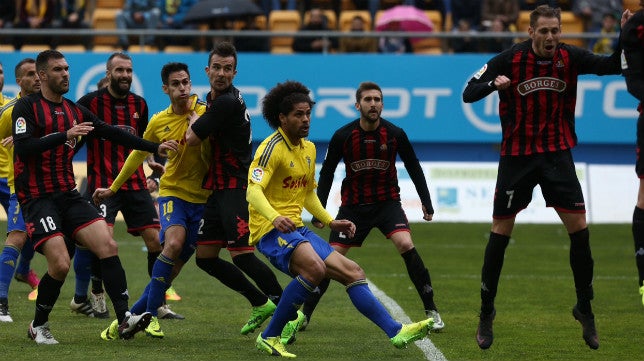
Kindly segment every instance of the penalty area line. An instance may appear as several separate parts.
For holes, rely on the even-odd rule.
[[[369,280],[367,280],[369,287],[374,294],[383,304],[389,311],[393,318],[403,323],[413,323],[409,317],[399,305],[382,291],[373,283]],[[432,361],[448,361],[439,349],[432,343],[430,339],[426,337],[421,340],[415,341],[416,346],[422,350],[427,360]]]

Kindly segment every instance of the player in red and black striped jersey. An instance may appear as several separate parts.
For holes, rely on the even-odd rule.
[[[561,31],[561,11],[542,4],[531,13],[528,31],[530,38],[495,56],[471,79],[463,93],[463,100],[468,103],[477,101],[497,90],[500,101],[499,109],[502,131],[502,144],[494,200],[492,229],[486,249],[482,271],[481,294],[482,303],[477,338],[478,345],[484,349],[489,348],[493,341],[492,323],[495,316],[494,300],[496,295],[505,252],[515,223],[515,216],[530,203],[534,186],[540,185],[547,206],[555,208],[569,234],[570,242],[570,261],[578,300],[573,309],[573,316],[582,323],[584,341],[594,350],[599,346],[591,305],[593,294],[593,263],[586,220],[584,199],[570,150],[577,144],[574,115],[577,91],[577,77],[582,74],[620,74],[620,49],[610,56],[596,55],[587,50],[559,42]],[[622,17],[622,25],[631,14],[626,11]]]
[[[637,201],[633,215],[632,227],[635,249],[635,258],[638,271],[638,285],[643,304],[644,304],[644,159],[641,152],[644,147],[644,110],[643,106],[644,98],[644,10],[640,9],[624,24],[622,31],[622,39],[624,58],[622,65],[622,72],[625,77],[628,91],[639,101],[638,109],[639,115],[637,123],[637,153],[635,170],[639,180],[639,187]],[[640,1],[640,6],[644,6],[644,1]]]
[[[392,241],[405,263],[409,275],[422,301],[427,316],[434,319],[433,330],[441,330],[444,326],[434,301],[434,294],[429,272],[417,251],[412,240],[410,226],[401,204],[400,191],[397,175],[396,160],[399,155],[415,186],[421,201],[424,219],[431,222],[434,212],[430,194],[424,174],[414,150],[404,130],[381,117],[384,104],[381,88],[374,82],[362,82],[356,92],[356,107],[361,117],[338,129],[332,137],[321,169],[317,193],[323,205],[326,206],[336,168],[340,160],[344,161],[346,175],[342,182],[341,193],[341,205],[336,219],[346,219],[352,221],[357,226],[354,238],[349,238],[339,232],[331,231],[329,242],[335,250],[344,255],[353,247],[360,247],[372,229],[377,228]],[[307,323],[320,298],[330,284],[328,279],[319,284],[320,292],[314,293],[304,305],[303,311],[307,318]],[[313,220],[314,225],[322,227],[318,220]]]
[[[35,249],[46,256],[49,271],[41,278],[34,319],[29,328],[29,336],[40,344],[57,344],[49,329],[48,319],[70,267],[70,253],[75,245],[66,243],[66,238],[85,246],[99,257],[106,290],[112,301],[123,338],[133,337],[133,333],[146,327],[151,315],[135,316],[128,314],[128,295],[126,277],[118,256],[117,246],[103,218],[89,202],[83,198],[76,189],[72,159],[77,150],[77,140],[90,134],[110,139],[128,147],[163,154],[178,147],[175,141],[158,144],[146,141],[120,129],[106,124],[85,108],[62,96],[69,91],[69,66],[62,53],[54,50],[40,52],[36,61],[36,67],[41,83],[41,92],[21,98],[16,104],[12,112],[16,193],[22,209],[27,231],[33,242]]]
[[[146,129],[149,117],[147,104],[144,98],[130,91],[133,75],[133,63],[131,57],[125,53],[117,52],[110,55],[106,63],[107,86],[85,95],[79,99],[77,103],[84,106],[106,123],[117,127],[129,133],[141,137]],[[124,183],[118,193],[97,205],[112,230],[117,214],[121,212],[126,223],[129,233],[135,236],[141,236],[147,249],[147,269],[150,276],[155,261],[162,251],[159,236],[160,225],[154,201],[147,188],[147,181],[141,164],[130,178]],[[84,195],[86,199],[91,199],[95,189],[109,187],[117,176],[131,150],[109,139],[89,136],[85,140],[87,147],[87,188]],[[87,264],[91,262],[92,284],[91,297],[94,315],[101,317],[108,317],[103,306],[104,301],[100,270],[97,266],[97,260],[86,250],[77,248],[74,260],[74,268],[76,272],[76,287],[74,299],[70,306],[73,310],[87,302],[87,290],[90,277]]]
[[[255,246],[249,246],[248,205],[246,194],[248,171],[252,156],[250,117],[241,93],[232,83],[237,71],[237,52],[233,45],[227,42],[221,42],[210,52],[206,72],[210,82],[211,90],[207,96],[207,111],[200,117],[193,116],[191,124],[186,133],[187,145],[197,145],[209,137],[211,146],[211,156],[209,169],[204,179],[203,188],[214,190],[207,200],[203,216],[204,223],[197,242],[196,263],[203,270],[246,297],[253,307],[253,314],[241,331],[242,335],[252,332],[271,315],[282,293],[282,289],[271,269],[254,255]],[[219,253],[222,248],[227,248],[231,256],[234,265],[220,258]],[[248,275],[257,284],[256,288],[239,269]]]

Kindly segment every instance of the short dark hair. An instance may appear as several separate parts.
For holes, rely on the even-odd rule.
[[[542,17],[549,18],[557,18],[561,25],[561,8],[554,8],[547,5],[540,5],[533,10],[530,14],[530,27],[535,28],[538,18]]]
[[[37,62],[32,58],[25,58],[16,64],[16,65],[14,69],[14,73],[16,78],[18,78],[22,76],[22,74],[20,74],[20,68],[25,64],[34,64]]]
[[[190,75],[187,64],[179,62],[169,62],[162,67],[161,74],[162,83],[165,85],[169,85],[168,84],[169,77],[171,73],[181,71],[185,71],[188,75],[190,78]]]
[[[111,67],[111,66],[113,59],[118,57],[123,59],[132,61],[132,60],[131,56],[123,52],[115,52],[111,54],[106,63],[106,68],[108,71]]]
[[[64,55],[60,52],[52,49],[48,49],[43,51],[39,53],[36,59],[36,67],[38,72],[42,71],[46,71],[49,59],[63,59]]]
[[[356,91],[355,98],[356,96],[356,103],[359,103],[362,97],[362,93],[365,91],[370,90],[378,90],[381,94],[382,96],[382,91],[379,85],[373,82],[366,81],[368,82],[363,82],[361,83]]]
[[[235,47],[232,43],[225,41],[217,43],[213,49],[209,54],[208,61],[208,66],[210,66],[213,56],[217,55],[221,57],[228,57],[232,56],[234,59],[234,69],[236,69],[237,63],[237,52]]]
[[[279,114],[289,114],[293,109],[295,104],[306,102],[312,107],[315,103],[310,97],[310,91],[306,86],[299,82],[295,81],[287,81],[283,83],[279,83],[269,91],[263,99],[262,104],[262,113],[271,128],[276,129],[280,126]]]

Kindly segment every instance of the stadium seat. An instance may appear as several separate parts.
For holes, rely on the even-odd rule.
[[[301,25],[302,20],[298,11],[294,10],[274,10],[269,13],[268,26],[269,30],[273,32],[297,32]],[[292,53],[293,36],[289,37],[271,37],[271,53]]]
[[[92,28],[96,30],[105,30],[116,29],[115,19],[117,13],[120,9],[112,8],[97,8],[94,12],[92,19]],[[94,39],[94,45],[108,45],[115,46],[118,42],[118,36],[97,35]]]
[[[343,10],[340,14],[339,20],[339,24],[338,29],[344,32],[349,31],[352,21],[355,16],[359,16],[363,18],[365,25],[367,29],[373,29],[372,19],[370,13],[365,10]]]
[[[124,5],[125,0],[96,0],[96,8],[98,9],[102,8],[103,9],[122,9]]]
[[[332,10],[326,10],[322,10],[327,19],[327,24],[329,28],[329,29],[336,30],[338,29],[337,24],[337,18],[335,12]],[[309,22],[310,16],[310,11],[306,11],[304,14],[303,20],[303,24],[307,24]]]
[[[441,38],[423,38],[423,39],[412,42],[412,46],[414,53],[421,54],[438,54],[442,53],[442,43],[443,43]],[[434,32],[440,32],[443,24],[443,20],[440,12],[435,10],[431,10],[429,11],[425,11],[425,13],[432,22],[434,26]]]

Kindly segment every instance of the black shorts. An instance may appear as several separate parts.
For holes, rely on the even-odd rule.
[[[203,215],[203,223],[202,232],[199,234],[197,244],[205,245],[210,244],[217,244],[230,250],[240,251],[247,250],[254,250],[255,247],[249,245],[249,230],[248,225],[249,215],[245,189],[227,189],[212,192],[207,201]]]
[[[128,233],[138,237],[141,231],[147,228],[155,228],[160,229],[160,224],[157,211],[152,198],[148,190],[128,191],[120,190],[112,196],[106,199],[96,207],[109,225],[113,226],[119,211],[121,212],[126,223]],[[91,198],[91,194],[86,194],[86,198]]]
[[[640,178],[644,178],[644,160],[641,156],[641,151],[644,150],[644,112],[640,112],[637,123],[636,156],[636,164],[635,168],[637,176]]]
[[[68,248],[73,247],[70,243],[69,239],[74,239],[75,233],[89,224],[104,219],[95,207],[82,197],[78,191],[72,190],[30,200],[21,204],[24,219],[34,246],[34,249],[39,250],[39,248],[46,240],[56,236],[65,236]]]
[[[344,234],[333,231],[331,231],[329,243],[334,246],[338,246],[346,248],[351,247],[360,247],[370,232],[374,228],[378,228],[382,234],[389,238],[394,233],[401,231],[409,232],[409,224],[405,213],[399,201],[386,201],[373,204],[363,205],[341,206],[336,219],[346,219],[351,221],[357,226],[354,238],[347,238]]]
[[[528,206],[532,199],[533,191],[536,185],[540,185],[547,207],[553,207],[559,211],[570,213],[585,213],[585,205],[583,195],[570,150],[544,153],[526,156],[502,156],[499,162],[498,173],[494,198],[493,217],[498,219],[511,218]]]

